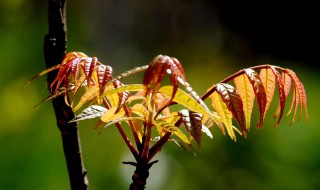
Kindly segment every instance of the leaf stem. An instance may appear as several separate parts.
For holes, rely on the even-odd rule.
[[[161,137],[159,141],[158,141],[150,148],[148,157],[148,161],[152,161],[151,160],[161,149],[169,139],[172,134],[171,132],[167,132],[164,136]]]
[[[115,124],[117,128],[120,133],[121,136],[125,142],[127,146],[135,158],[136,160],[138,157],[138,152],[132,144],[130,140],[124,131],[120,123],[115,123]],[[110,105],[109,104],[105,98],[103,98],[103,104],[107,107],[105,108],[110,109]]]

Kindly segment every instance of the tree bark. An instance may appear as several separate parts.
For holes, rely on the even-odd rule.
[[[127,164],[135,166],[136,168],[132,177],[132,182],[130,185],[129,190],[144,190],[146,187],[146,183],[147,179],[149,176],[149,170],[152,166],[154,164],[158,162],[158,160],[153,161],[148,163],[148,161],[147,159],[143,159],[140,157],[139,157],[136,163],[132,162],[124,162],[122,163]]]
[[[77,123],[68,123],[74,116],[73,110],[66,104],[63,96],[61,96],[52,100],[54,110],[57,122],[57,125],[61,133],[63,148],[67,166],[69,176],[70,184],[72,190],[84,190],[88,189],[88,183],[86,171],[84,167],[82,158],[80,142]],[[66,49],[66,29],[65,10],[66,0],[48,0],[48,13],[49,33],[45,36],[44,49],[46,67],[49,68],[56,65],[61,63],[65,55]],[[57,75],[57,71],[48,73],[47,81],[49,86]]]

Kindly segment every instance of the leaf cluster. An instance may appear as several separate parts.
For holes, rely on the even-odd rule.
[[[191,147],[192,151],[192,139],[201,147],[202,132],[211,138],[213,137],[209,129],[214,126],[219,127],[223,133],[227,133],[232,139],[236,141],[236,133],[245,137],[250,129],[252,112],[255,100],[257,104],[260,116],[257,126],[261,128],[264,122],[265,116],[275,95],[276,87],[278,92],[278,105],[273,117],[278,119],[275,125],[279,125],[285,110],[286,101],[290,91],[293,91],[290,109],[287,115],[292,114],[291,124],[295,121],[298,109],[300,118],[304,109],[308,119],[307,100],[305,89],[298,77],[292,70],[270,65],[261,65],[241,70],[209,88],[205,94],[201,97],[194,91],[187,81],[181,63],[175,58],[163,55],[156,56],[148,65],[135,68],[114,78],[112,67],[104,65],[95,57],[90,57],[80,52],[72,52],[66,55],[61,64],[46,70],[33,77],[30,82],[36,78],[57,69],[58,73],[50,88],[52,94],[41,102],[47,101],[62,95],[74,97],[76,94],[80,93],[79,89],[85,89],[84,94],[82,90],[78,102],[73,98],[67,103],[76,111],[84,108],[71,122],[96,118],[100,119],[95,127],[102,130],[114,124],[118,128],[123,137],[128,137],[121,128],[125,122],[130,128],[136,144],[134,148],[129,139],[125,140],[135,157],[139,156],[150,159],[158,152],[167,141],[175,142],[181,148]],[[144,72],[143,84],[122,84],[121,79],[139,72]],[[208,98],[212,102],[208,107],[203,101]],[[173,105],[179,105],[181,110],[172,109]],[[165,76],[168,76],[170,83],[166,84]],[[156,141],[154,145],[150,148],[150,141]],[[234,125],[233,120],[237,123],[238,127]],[[233,80],[234,86],[230,84]]]

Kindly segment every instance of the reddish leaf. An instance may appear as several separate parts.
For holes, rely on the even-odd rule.
[[[227,106],[222,99],[222,97],[217,93],[219,92],[215,91],[209,96],[211,100],[212,107],[216,110],[216,112],[220,118],[221,122],[222,123],[223,123],[231,139],[236,140],[236,137],[233,129],[232,122],[232,114],[229,110]],[[225,131],[222,125],[220,124],[218,124],[224,135],[225,133]],[[210,120],[207,119],[206,116],[204,121],[209,121],[209,126],[211,125]],[[207,125],[207,122],[206,123]]]
[[[256,99],[258,104],[260,115],[260,119],[258,125],[259,128],[261,128],[263,124],[264,120],[264,114],[265,112],[267,99],[266,98],[266,92],[258,74],[253,70],[249,68],[250,69],[244,69],[245,72],[254,90],[255,96],[256,94]]]
[[[272,71],[274,75],[276,78],[277,83],[278,87],[279,99],[279,104],[277,110],[279,109],[280,116],[279,117],[277,122],[275,126],[278,126],[282,118],[285,106],[286,98],[288,96],[286,96],[284,88],[284,84],[282,80],[281,76],[277,70],[276,70],[274,66],[268,65],[268,66]]]
[[[252,111],[254,104],[255,95],[251,84],[246,74],[242,74],[234,79],[234,82],[241,98],[242,99],[245,117],[246,125],[246,129],[249,130],[251,125],[251,119]]]
[[[286,101],[288,95],[289,95],[291,88],[291,78],[284,72],[282,72],[282,74],[281,79],[283,84],[282,84],[284,91],[284,101]],[[278,106],[274,115],[274,118],[278,117],[281,109],[279,108],[281,108],[280,101],[278,105]]]
[[[86,76],[87,82],[88,80],[88,84],[90,87],[91,82],[91,78],[93,73],[98,61],[96,57],[92,57],[94,58],[86,58],[83,66],[83,69]]]
[[[294,109],[293,117],[290,124],[291,124],[294,122],[296,115],[297,108],[300,102],[300,109],[299,120],[302,115],[302,111],[304,107],[304,111],[305,109],[307,120],[309,116],[307,106],[307,99],[305,89],[303,85],[296,74],[291,70],[286,68],[285,73],[289,75],[289,76],[293,82],[294,86],[294,94],[292,102]]]
[[[216,91],[221,97],[223,101],[227,106],[228,109],[232,114],[234,118],[240,127],[241,130],[244,136],[245,137],[246,137],[246,133],[247,131],[245,125],[244,113],[243,108],[243,104],[240,96],[236,89],[232,86],[228,84],[220,83],[216,85]]]
[[[121,109],[124,104],[128,99],[129,95],[130,97],[130,93],[129,91],[126,91],[118,93],[119,101],[118,99],[118,104],[116,112],[117,112]],[[119,82],[121,81],[115,80],[113,83],[114,87],[117,88],[125,85],[122,84],[124,83]]]
[[[103,65],[99,65],[97,69],[98,82],[100,90],[100,93],[101,95],[104,90],[105,85],[112,79],[112,73],[113,71],[111,67],[109,66]]]
[[[185,80],[186,82],[183,68],[178,60],[174,58],[167,56],[159,55],[153,59],[149,65],[149,66],[144,75],[143,84],[146,88],[146,93],[149,94],[153,85],[153,90],[155,94],[159,89],[160,85],[164,78],[166,74],[171,74],[170,80],[171,84],[173,87],[173,91],[171,99],[172,99],[177,91],[179,82],[183,84],[184,84]]]
[[[202,114],[188,110],[181,110],[179,113],[180,116],[185,125],[186,129],[190,132],[190,135],[194,138],[197,143],[199,148],[201,147],[202,129]]]
[[[266,112],[267,112],[272,101],[274,95],[275,85],[275,76],[271,69],[267,68],[268,69],[261,69],[260,72],[260,78],[265,90],[266,94],[266,104],[265,109],[264,116],[265,118]]]

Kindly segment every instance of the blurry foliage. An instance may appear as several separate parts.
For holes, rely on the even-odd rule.
[[[136,66],[147,64],[152,57],[161,53],[177,57],[183,64],[190,83],[200,94],[214,81],[220,81],[223,77],[249,66],[268,63],[293,69],[304,83],[308,96],[310,119],[307,123],[303,119],[289,127],[290,118],[284,117],[281,126],[275,129],[273,120],[268,118],[262,130],[253,128],[247,139],[239,139],[236,143],[213,130],[214,140],[204,138],[201,151],[197,151],[197,157],[177,151],[175,145],[167,145],[166,150],[160,153],[168,158],[169,178],[165,178],[164,183],[176,190],[209,189],[263,189],[320,189],[320,152],[318,148],[320,144],[318,123],[320,122],[318,107],[320,103],[318,96],[319,92],[319,69],[306,64],[301,54],[298,62],[290,58],[289,52],[285,57],[277,58],[270,48],[267,54],[253,54],[249,41],[234,30],[229,30],[219,15],[223,12],[210,1],[172,1],[166,0],[153,2],[145,1],[81,1],[69,0],[68,5],[68,51],[78,50],[97,55],[105,64],[109,64],[119,73]],[[18,91],[30,77],[45,68],[42,47],[44,35],[47,31],[47,8],[46,1],[26,0],[0,0],[0,55],[2,62],[0,66],[0,79],[2,86],[0,93],[0,189],[26,189],[42,190],[69,189],[68,178],[63,156],[59,133],[56,127],[51,105],[46,103],[32,110],[37,101],[47,95],[45,78],[40,79],[23,92]],[[122,169],[127,167],[120,164],[127,151],[115,129],[111,128],[99,135],[88,126],[93,126],[82,121],[80,130],[86,167],[89,171],[90,189],[97,190],[112,187],[116,189],[127,189],[127,177],[122,178]],[[290,49],[300,44],[293,43],[303,41],[303,35],[290,35]],[[156,186],[150,178],[147,189],[163,189]],[[304,52],[315,52],[311,47],[304,45]],[[156,167],[151,169],[150,177],[157,174]],[[207,80],[206,75],[211,75],[212,82]],[[259,120],[257,114],[252,121]]]

